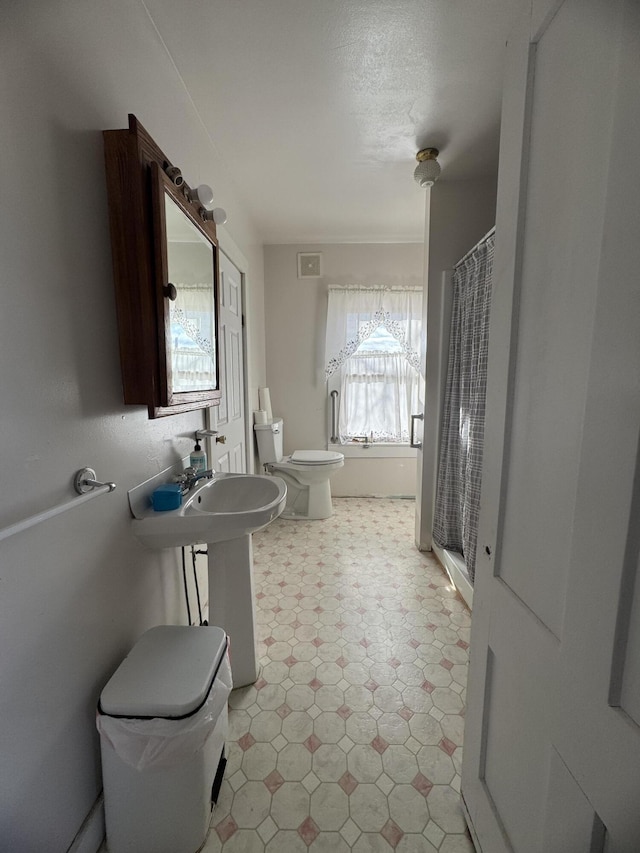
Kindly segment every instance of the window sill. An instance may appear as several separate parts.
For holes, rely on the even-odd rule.
[[[362,459],[367,458],[373,459],[378,458],[415,458],[416,454],[416,449],[411,447],[407,444],[399,444],[391,443],[375,442],[369,445],[359,444],[340,444],[328,443],[328,450],[341,453],[347,458],[358,458]]]

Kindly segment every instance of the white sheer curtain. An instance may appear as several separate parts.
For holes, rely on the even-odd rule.
[[[420,369],[419,351],[422,317],[422,288],[330,288],[326,340],[326,377],[340,376],[339,436],[342,442],[361,436],[373,437],[376,441],[408,443],[410,414],[417,410]]]
[[[213,387],[216,367],[215,362],[214,330],[215,318],[214,291],[212,282],[191,284],[180,283],[176,285],[177,296],[170,306],[172,373],[172,389],[177,392],[199,390]]]

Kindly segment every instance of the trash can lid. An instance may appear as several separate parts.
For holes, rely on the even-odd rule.
[[[183,717],[195,712],[206,699],[227,646],[227,636],[222,628],[207,626],[170,626],[164,625],[150,629],[139,639],[102,691],[100,699],[100,712],[109,715],[132,717]]]

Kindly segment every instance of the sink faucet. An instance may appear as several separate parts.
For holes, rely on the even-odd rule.
[[[179,483],[182,487],[182,495],[187,494],[194,486],[198,481],[205,478],[210,479],[215,476],[215,472],[212,468],[204,471],[198,471],[193,467],[190,466],[184,469],[184,471],[174,477],[174,482]]]

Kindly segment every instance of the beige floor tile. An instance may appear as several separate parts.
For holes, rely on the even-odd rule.
[[[396,848],[396,853],[439,853],[436,849],[423,835],[413,834],[405,834]]]
[[[273,711],[267,711],[261,710],[252,720],[249,729],[250,733],[254,737],[256,741],[268,743],[272,741],[280,732],[282,727],[282,719]]]
[[[370,744],[378,732],[376,720],[368,713],[364,712],[350,714],[346,720],[346,733],[354,743],[365,744]]]
[[[362,833],[352,849],[354,853],[389,853],[391,847],[381,834]]]
[[[436,720],[430,711],[428,714],[416,713],[409,719],[408,723],[412,736],[416,739],[423,745],[437,745],[440,741],[443,735],[441,726],[437,719]],[[431,711],[435,710],[432,707]]]
[[[313,733],[313,719],[304,711],[292,711],[282,722],[282,734],[289,742],[302,743]]]
[[[261,673],[258,685],[236,690],[231,694],[227,773],[204,853],[390,853],[394,846],[399,853],[472,853],[458,799],[464,726],[463,709],[468,667],[469,615],[433,556],[417,552],[413,544],[414,508],[411,501],[337,498],[333,518],[318,522],[278,520],[254,536],[254,566]]]
[[[322,711],[337,711],[345,702],[345,694],[338,686],[333,684],[327,685],[323,685],[317,689],[315,697],[315,703]]]
[[[263,853],[264,845],[262,840],[257,832],[252,830],[240,829],[224,844],[223,850],[227,853]]]
[[[350,796],[350,810],[351,818],[364,833],[379,833],[389,818],[389,813],[387,797],[373,784],[360,784]]]
[[[464,718],[456,714],[453,715],[445,714],[440,723],[443,732],[446,737],[458,746],[462,746],[464,737]]]
[[[265,844],[277,833],[278,829],[275,823],[271,817],[267,815],[267,817],[258,828],[257,831],[261,838]]]
[[[314,720],[313,727],[313,731],[322,743],[338,743],[344,736],[346,732],[344,719],[334,712],[323,712]]]
[[[277,770],[286,781],[302,781],[310,771],[312,766],[312,755],[304,745],[297,743],[289,743],[278,753],[277,760]]]
[[[256,700],[257,705],[263,710],[276,710],[285,700],[285,691],[279,683],[277,684],[268,684],[261,689],[258,693]]]
[[[349,798],[339,786],[331,783],[321,783],[311,795],[310,810],[311,816],[320,830],[325,831],[338,831],[344,824],[349,817]]]
[[[459,713],[463,708],[463,703],[459,695],[449,688],[436,688],[431,695],[432,700],[435,706],[444,713],[449,714]]]
[[[275,768],[278,755],[276,751],[271,744],[265,743],[256,743],[244,753],[241,768],[248,780],[264,780]]]
[[[420,772],[430,780],[433,784],[440,784],[449,785],[456,774],[455,768],[452,759],[444,750],[437,746],[424,746],[417,755],[417,760]]]
[[[240,829],[253,829],[259,826],[269,814],[271,803],[271,795],[262,782],[248,781],[235,793],[231,810],[231,815]]]
[[[381,755],[369,744],[356,744],[349,752],[347,756],[347,766],[349,771],[358,782],[367,783],[371,783],[376,781],[383,771],[383,767]]]
[[[475,853],[475,849],[469,837],[466,835],[447,835],[441,846],[439,853]]]
[[[274,794],[272,798],[271,815],[277,826],[281,829],[297,829],[309,814],[310,797],[308,792],[300,782],[285,782]]]
[[[310,853],[350,853],[351,847],[339,833],[322,831],[308,849]]]
[[[296,684],[286,691],[285,702],[292,711],[307,711],[313,705],[315,698],[315,693],[308,685]]]
[[[404,832],[421,833],[424,829],[429,819],[429,809],[427,803],[427,799],[412,786],[398,783],[388,795],[390,816]]]
[[[378,733],[388,744],[404,744],[411,734],[407,721],[398,714],[392,713],[383,713],[377,721]]]
[[[449,785],[436,785],[429,794],[428,801],[431,818],[445,833],[462,833],[467,829],[460,804],[459,795]]]
[[[312,767],[315,774],[321,781],[337,783],[347,770],[347,756],[343,750],[337,745],[323,744],[314,753],[312,757]]]
[[[296,831],[278,831],[264,849],[264,853],[307,853],[308,847]]]
[[[382,755],[382,762],[385,773],[397,783],[411,783],[419,771],[417,759],[415,755],[404,745],[392,745],[387,748]]]

